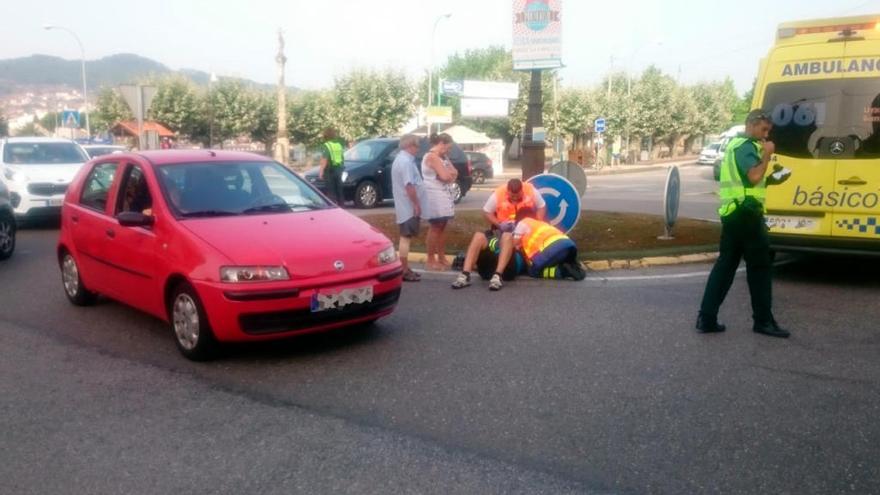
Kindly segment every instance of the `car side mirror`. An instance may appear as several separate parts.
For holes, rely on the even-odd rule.
[[[128,211],[117,214],[117,219],[120,225],[126,227],[151,227],[155,222],[154,217],[138,212],[132,212]]]

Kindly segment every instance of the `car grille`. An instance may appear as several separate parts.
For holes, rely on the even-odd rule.
[[[69,184],[36,183],[28,184],[28,192],[31,194],[41,196],[51,196],[65,193]]]
[[[294,331],[323,325],[332,324],[367,316],[376,313],[393,308],[398,301],[402,290],[398,289],[393,291],[376,296],[371,302],[357,305],[350,305],[340,309],[317,313],[312,313],[310,309],[241,315],[238,320],[244,333],[255,335],[261,335]]]

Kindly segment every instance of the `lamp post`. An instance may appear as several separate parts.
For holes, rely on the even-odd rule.
[[[74,37],[81,51],[81,70],[83,94],[86,130],[89,141],[91,141],[92,135],[91,136],[90,126],[88,104],[88,100],[87,83],[85,61],[85,53],[83,45],[80,39],[75,32],[65,27],[48,24],[43,25],[43,29],[48,30],[56,29],[65,31]]]
[[[430,63],[428,71],[428,79],[427,84],[428,88],[428,96],[426,109],[431,106],[432,98],[432,82],[433,76],[434,56],[436,31],[440,21],[451,17],[452,13],[447,13],[437,17],[434,22],[431,36],[430,55]],[[431,125],[426,116],[427,128],[427,132],[429,139],[431,134]],[[439,87],[438,92],[439,94]]]

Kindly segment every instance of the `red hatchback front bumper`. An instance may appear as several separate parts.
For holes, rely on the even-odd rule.
[[[366,273],[346,278],[332,277],[319,280],[252,285],[206,282],[193,282],[201,299],[214,334],[219,341],[232,342],[265,340],[328,330],[370,321],[391,314],[396,306],[401,292],[402,270],[399,265],[374,273]],[[323,294],[372,286],[373,297],[371,301],[320,312],[312,312],[312,297],[319,292]]]

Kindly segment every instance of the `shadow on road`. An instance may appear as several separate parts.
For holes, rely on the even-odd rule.
[[[217,358],[220,362],[227,362],[270,359],[279,360],[296,359],[331,353],[342,350],[348,350],[364,345],[372,345],[388,336],[388,333],[383,331],[381,322],[369,325],[361,325],[312,334],[302,335],[275,341],[252,343],[245,343],[225,344],[221,348]]]
[[[777,268],[775,277],[779,280],[783,280],[791,282],[808,282],[818,284],[858,288],[880,288],[880,258],[859,258],[823,255],[798,254],[793,257],[792,262]]]

